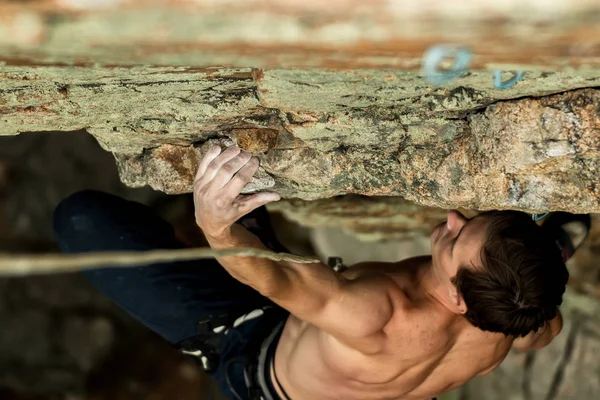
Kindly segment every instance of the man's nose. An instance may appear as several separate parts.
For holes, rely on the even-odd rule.
[[[449,230],[454,232],[459,231],[466,222],[466,218],[459,212],[455,210],[452,210],[448,212],[448,220],[447,224]]]

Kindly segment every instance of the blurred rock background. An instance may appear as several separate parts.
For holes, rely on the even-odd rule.
[[[155,335],[134,321],[98,292],[81,276],[72,274],[0,280],[0,400],[133,400],[137,399],[166,400],[210,399],[213,390],[204,373]],[[0,138],[0,251],[38,252],[57,251],[51,228],[52,211],[59,201],[74,192],[84,189],[104,190],[149,205],[174,222],[189,209],[188,198],[166,195],[147,189],[129,189],[120,183],[112,155],[102,150],[92,136],[82,132],[31,134]]]

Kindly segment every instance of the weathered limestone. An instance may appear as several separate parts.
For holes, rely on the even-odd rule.
[[[212,138],[222,144],[235,142],[262,158],[261,176],[247,190],[271,189],[288,198],[316,199],[351,193],[373,196],[400,196],[423,205],[446,208],[463,207],[472,209],[513,208],[528,211],[567,210],[575,212],[598,211],[598,94],[600,63],[599,29],[594,16],[600,12],[600,4],[575,0],[547,3],[534,0],[483,2],[468,0],[449,2],[414,0],[335,1],[303,0],[164,0],[39,0],[24,2],[0,2],[0,135],[52,130],[67,131],[85,129],[117,158],[123,181],[132,186],[146,185],[171,193],[189,192],[195,164]],[[424,52],[432,45],[451,42],[470,48],[474,56],[468,72],[441,88],[426,82],[420,69]],[[526,72],[524,78],[508,90],[494,89],[492,73],[495,69]]]
[[[29,68],[0,66],[0,135],[31,131],[87,129],[109,151],[115,153],[123,181],[132,186],[148,185],[169,193],[189,192],[197,162],[212,139],[232,143],[257,152],[263,168],[261,178],[248,190],[271,189],[288,198],[316,199],[351,193],[373,196],[401,196],[418,204],[445,208],[492,209],[519,209],[531,212],[566,210],[574,212],[599,212],[600,204],[598,168],[600,155],[600,92],[594,89],[572,90],[600,84],[600,77],[590,71],[576,75],[528,72],[524,80],[508,90],[493,89],[486,72],[474,72],[442,89],[428,84],[412,72],[370,71],[337,72],[294,70],[159,68],[145,67],[123,68],[45,67]]]

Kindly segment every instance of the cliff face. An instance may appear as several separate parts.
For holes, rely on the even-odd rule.
[[[565,210],[573,212],[598,212],[600,208],[599,162],[600,156],[600,91],[583,87],[599,85],[600,76],[529,72],[520,83],[505,91],[492,88],[486,72],[474,72],[442,88],[427,84],[414,72],[382,71],[331,71],[156,67],[30,67],[5,66],[0,68],[0,112],[2,119],[0,134],[9,135],[21,132],[86,130],[117,158],[122,180],[130,186],[148,185],[168,193],[189,192],[197,162],[209,144],[237,144],[261,157],[261,172],[248,190],[270,189],[281,193],[283,197],[310,200],[351,193],[373,196],[400,196],[422,205],[446,208],[491,209],[519,209],[530,212]]]
[[[598,88],[600,81],[600,29],[596,21],[600,5],[573,0],[549,4],[533,0],[514,1],[502,0],[490,4],[469,0],[450,2],[379,0],[370,1],[264,0],[164,0],[34,0],[25,2],[0,1],[0,136],[25,132],[86,130],[116,157],[122,180],[132,186],[148,185],[168,193],[189,192],[194,166],[211,140],[227,145],[234,143],[260,156],[262,167],[258,178],[247,190],[271,189],[285,197],[311,200],[352,193],[373,196],[400,196],[422,205],[447,208],[518,209],[534,213],[552,210],[599,212],[598,166],[599,146]],[[472,54],[464,69],[440,86],[431,83],[429,48],[441,44],[456,44]],[[493,79],[497,70],[505,81],[518,71],[524,74],[515,86],[499,90]],[[436,72],[453,69],[453,51],[433,64]]]

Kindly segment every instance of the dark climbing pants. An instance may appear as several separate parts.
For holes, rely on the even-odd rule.
[[[97,287],[133,317],[174,345],[197,335],[198,322],[211,316],[226,313],[235,313],[239,315],[270,304],[268,300],[251,288],[240,283],[230,276],[215,259],[157,264],[134,268],[113,268],[93,270],[84,273]],[[85,191],[73,195],[62,202],[54,213],[54,231],[61,250],[68,253],[77,253],[97,251],[136,251],[184,248],[183,244],[176,240],[172,226],[157,216],[146,206],[107,194],[93,191]],[[233,360],[244,354],[268,333],[284,317],[281,312],[275,319],[268,315],[250,321],[230,330],[221,342],[221,362],[213,377],[218,380],[223,393],[231,398],[231,390],[226,381],[225,367],[229,360]],[[238,393],[247,393],[242,364],[232,364],[229,375],[231,384]]]

